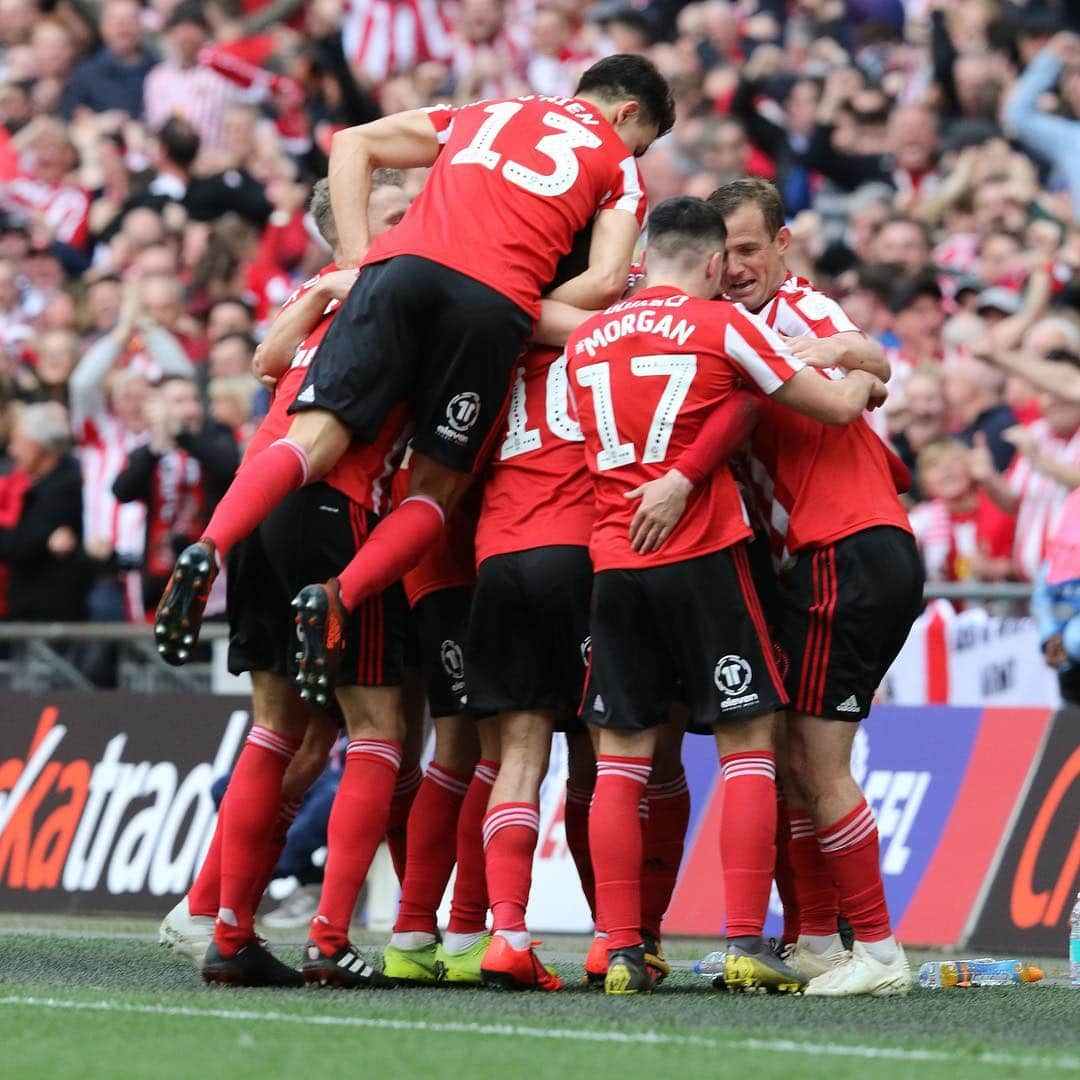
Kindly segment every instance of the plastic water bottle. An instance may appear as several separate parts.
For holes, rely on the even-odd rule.
[[[923,963],[918,974],[919,985],[926,989],[937,989],[1003,986],[1035,982],[1043,979],[1043,971],[1038,967],[1026,965],[1021,960],[995,960],[988,958],[981,959]]]
[[[1069,952],[1069,977],[1070,985],[1074,987],[1080,987],[1080,893],[1078,895],[1070,916]]]

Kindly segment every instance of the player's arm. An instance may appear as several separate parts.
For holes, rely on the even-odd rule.
[[[760,416],[760,399],[748,392],[739,390],[721,403],[706,419],[693,443],[687,447],[665,475],[625,493],[627,499],[641,499],[630,526],[630,538],[633,549],[642,554],[655,551],[672,532],[678,523],[695,488],[716,470],[749,437]]]
[[[857,330],[841,332],[822,338],[808,336],[788,337],[783,339],[793,354],[809,366],[823,369],[841,367],[848,371],[865,371],[887,383],[891,375],[891,367],[880,344]]]
[[[595,219],[589,254],[589,266],[583,273],[569,280],[551,292],[548,298],[583,309],[594,311],[608,307],[619,299],[625,290],[634,250],[640,235],[640,224],[636,214],[626,210],[612,208],[600,212]]]
[[[778,402],[825,424],[841,426],[854,422],[865,410],[879,407],[887,399],[887,391],[883,383],[875,376],[860,370],[852,371],[840,379],[824,378],[814,369],[803,368],[785,381],[772,395]]]
[[[356,280],[358,272],[354,267],[325,274],[313,285],[280,311],[274,320],[266,337],[257,347],[252,362],[252,370],[257,377],[279,378],[289,367],[299,347],[323,317],[329,303],[333,300],[343,300]]]
[[[564,346],[572,333],[595,312],[586,310],[549,298],[544,298],[541,302],[541,311],[540,316],[534,327],[530,340],[537,344],[560,348]]]
[[[331,201],[344,267],[358,266],[369,245],[368,214],[372,172],[379,167],[402,169],[431,166],[435,161],[440,149],[439,133],[427,110],[411,110],[387,116],[373,122],[339,131],[333,135],[328,172]]]

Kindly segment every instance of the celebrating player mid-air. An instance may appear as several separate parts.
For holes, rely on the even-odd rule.
[[[354,439],[371,442],[396,403],[410,401],[416,418],[411,493],[372,533],[359,557],[334,580],[302,590],[299,597],[302,687],[307,696],[326,697],[346,613],[410,569],[441,533],[446,515],[486,456],[508,397],[514,364],[539,309],[540,294],[578,230],[595,222],[588,268],[551,296],[583,308],[600,308],[621,295],[646,205],[636,158],[674,122],[672,91],[653,65],[642,57],[623,55],[600,60],[583,74],[574,98],[529,97],[402,113],[335,134],[330,165],[331,195],[345,266],[361,265],[362,273],[323,343],[292,408],[297,415],[287,435],[262,454],[259,469],[240,474],[216,510],[201,540],[183,552],[161,602],[155,625],[159,651],[171,663],[183,663],[197,637],[207,592],[221,558],[291,492],[322,477]],[[378,167],[433,166],[424,188],[397,228],[371,245],[365,218],[372,170]]]

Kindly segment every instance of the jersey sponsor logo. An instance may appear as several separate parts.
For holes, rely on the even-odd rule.
[[[835,708],[837,712],[852,713],[857,713],[862,710],[855,696],[851,695]]]
[[[718,661],[714,670],[714,681],[718,689],[728,697],[735,697],[744,693],[751,683],[753,675],[751,665],[741,656],[730,654],[723,657]]]
[[[447,423],[436,428],[437,434],[446,439],[459,445],[465,445],[468,441],[466,436],[478,420],[480,412],[480,396],[474,392],[469,391],[455,395],[448,404],[446,410]]]
[[[458,643],[449,639],[443,641],[440,647],[440,657],[443,668],[447,675],[455,681],[463,679],[465,673],[462,649]]]

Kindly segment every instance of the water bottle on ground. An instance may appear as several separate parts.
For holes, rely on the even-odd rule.
[[[1071,986],[1080,988],[1080,893],[1078,895],[1070,916],[1069,951],[1069,981]]]
[[[923,963],[918,974],[919,985],[926,989],[937,989],[1003,986],[1035,982],[1043,979],[1043,972],[1040,968],[1025,964],[1019,960],[995,960],[989,958]]]

